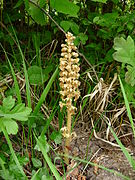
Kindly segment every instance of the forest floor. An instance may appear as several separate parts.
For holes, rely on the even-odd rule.
[[[128,179],[135,180],[135,172],[131,166],[123,153],[120,148],[114,147],[95,138],[95,137],[91,138],[89,144],[88,143],[90,135],[89,133],[84,131],[85,130],[80,130],[80,128],[75,128],[76,134],[77,132],[77,137],[76,139],[72,141],[71,146],[72,155],[79,158],[80,159],[84,160],[88,149],[87,160],[89,159],[89,161],[104,167],[110,170],[112,170],[112,172],[102,169],[99,167],[82,163],[75,168],[67,177],[66,180],[74,179],[79,180],[117,180]],[[135,157],[135,147],[134,142],[130,141],[130,138],[128,138],[128,141],[126,146],[133,158]],[[74,166],[76,162],[71,160],[71,164],[69,166],[73,167]],[[130,177],[128,178],[117,175],[120,173],[125,176]],[[122,141],[127,141],[127,139],[125,140],[125,139]]]

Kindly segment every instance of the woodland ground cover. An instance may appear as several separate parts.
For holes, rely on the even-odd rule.
[[[135,179],[135,140],[134,115],[135,101],[135,47],[134,43],[135,39],[135,5],[134,0],[52,0],[32,0],[6,1],[0,0],[0,24],[1,28],[0,33],[0,139],[0,175],[1,179],[30,179],[35,180],[42,179],[79,179]],[[64,56],[64,63],[69,63],[67,54],[61,55],[61,44],[65,43],[66,36],[67,32],[71,32],[75,37],[74,44],[71,49],[75,50],[72,61],[75,63],[67,69],[76,69],[76,87],[78,87],[77,77],[81,83],[79,87],[80,95],[76,89],[72,98],[77,96],[79,98],[76,102],[72,101],[73,107],[78,109],[72,117],[71,127],[63,132],[63,127],[66,128],[66,123],[69,118],[68,108],[68,104],[61,110],[59,103],[64,97],[61,91],[67,84],[60,84],[60,78],[65,76],[60,71],[60,58]],[[69,45],[63,45],[62,53],[71,53]],[[66,137],[70,138],[69,142],[65,145],[64,132]],[[70,87],[74,88],[71,81]]]

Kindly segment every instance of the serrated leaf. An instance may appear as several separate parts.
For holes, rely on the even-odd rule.
[[[78,13],[80,8],[78,7],[80,6],[78,6],[72,2],[71,2],[68,0],[50,0],[50,6],[54,9],[55,9],[59,12],[61,13],[70,15],[72,17],[78,17],[77,13]]]
[[[20,121],[27,121],[28,120],[28,116],[31,112],[32,111],[31,108],[25,107],[19,111],[15,112],[17,113],[12,113],[12,110],[11,112],[7,114],[4,114],[2,115],[6,118],[13,119]]]
[[[5,118],[1,118],[1,120],[3,123],[6,129],[8,134],[13,134],[13,135],[17,134],[18,130],[18,126],[16,122],[14,120]]]
[[[34,20],[35,22],[41,25],[45,25],[46,23],[46,17],[44,13],[37,7],[33,4],[30,3],[29,6],[28,12],[30,16],[31,14],[31,16]]]
[[[114,44],[113,48],[118,52],[116,52],[113,54],[113,58],[117,61],[129,64],[133,66],[135,66],[135,50],[134,43],[133,39],[129,36],[128,36],[126,41],[123,37],[118,38],[120,37],[116,37],[114,40]]]
[[[25,105],[23,104],[19,104],[15,106],[15,100],[10,96],[6,98],[3,101],[3,106],[0,106],[0,130],[1,132],[2,130],[1,126],[2,127],[4,125],[9,135],[10,134],[16,134],[18,130],[18,126],[16,122],[13,120],[17,120],[24,121],[28,120],[28,117],[32,110],[31,108],[25,107]]]
[[[10,110],[14,107],[15,103],[15,99],[12,98],[12,96],[8,96],[8,97],[3,99],[3,107],[5,111],[9,111]]]

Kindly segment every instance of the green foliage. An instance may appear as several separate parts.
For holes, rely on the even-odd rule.
[[[122,37],[116,37],[114,40],[114,46],[113,46],[116,51],[113,55],[113,58],[118,61],[123,63],[127,64],[126,66],[128,71],[125,76],[125,81],[133,86],[135,85],[135,50],[134,41],[129,35],[126,40]]]
[[[60,144],[62,141],[62,136],[60,132],[54,132],[56,131],[52,132],[51,137],[50,135],[51,141],[52,139],[55,143],[56,144]]]
[[[4,102],[0,107],[0,131],[3,131],[7,144],[2,142],[0,157],[1,168],[0,171],[0,177],[4,179],[26,179],[25,174],[23,170],[28,162],[32,173],[31,178],[35,180],[46,179],[61,178],[52,162],[53,158],[48,156],[52,153],[52,148],[50,148],[49,142],[52,141],[58,146],[63,141],[59,130],[64,124],[64,117],[65,111],[61,112],[58,105],[59,97],[59,83],[57,78],[61,44],[63,43],[65,36],[58,26],[60,26],[65,32],[70,31],[76,36],[75,43],[78,47],[78,51],[84,55],[87,61],[82,57],[80,58],[82,74],[80,78],[85,88],[81,88],[82,97],[91,92],[96,83],[96,79],[88,65],[92,64],[96,71],[98,78],[104,78],[106,82],[110,82],[110,79],[117,70],[120,74],[127,99],[125,104],[131,103],[135,106],[135,71],[134,38],[135,17],[134,2],[123,3],[126,1],[114,0],[93,0],[89,1],[69,0],[30,0],[21,0],[17,1],[2,1],[1,16],[1,24],[0,40],[2,45],[0,61],[0,78],[3,79],[5,74],[12,73],[14,83],[6,81],[4,85],[8,88],[4,92],[0,91],[0,103]],[[86,99],[83,103],[80,111],[73,120],[73,128],[75,125],[80,115],[88,104]],[[31,110],[21,103],[26,102],[31,109],[32,106],[34,112],[29,119],[28,124],[24,122],[22,126],[15,121],[27,121]],[[21,148],[21,152],[24,152],[22,157],[15,153],[12,146],[14,142]],[[131,164],[133,164],[129,156],[114,134],[115,138]],[[89,71],[94,83],[87,85],[88,78],[84,79],[83,77],[85,74],[89,75]],[[21,130],[19,135],[12,138],[12,144],[7,134],[16,134],[18,131],[18,125]],[[10,96],[4,99],[3,96],[9,95],[17,96],[18,101],[15,105],[15,100]],[[57,119],[58,129],[51,125],[51,121]],[[28,158],[24,160],[28,153],[32,154],[31,163]],[[37,145],[33,137],[33,130],[37,136]],[[128,105],[127,107],[130,118],[133,131],[134,131]],[[50,19],[40,8],[47,12],[51,17]],[[118,103],[124,100],[118,95]],[[41,152],[45,160],[41,162]],[[10,155],[10,160],[6,157],[5,154]],[[122,66],[119,65],[116,61],[122,63]],[[23,140],[20,142],[20,133]],[[78,107],[80,102],[76,102]],[[110,68],[113,63],[113,69]],[[20,77],[17,76],[19,71]],[[1,91],[3,87],[0,86]]]
[[[74,3],[69,1],[70,0],[63,0],[65,1],[61,0],[50,0],[50,6],[54,9],[55,9],[59,12],[61,13],[70,15],[70,17],[78,17],[77,13],[79,12],[79,6],[75,5]]]
[[[44,13],[37,7],[31,3],[30,3],[28,11],[29,15],[33,18],[35,22],[43,26],[44,25],[46,24],[46,17]]]
[[[106,0],[91,0],[95,2],[105,3],[108,1]]]
[[[3,124],[6,129],[9,135],[10,134],[17,134],[18,130],[18,126],[16,122],[15,121],[15,120],[20,121],[27,121],[28,119],[29,114],[30,116],[31,110],[31,109],[27,107],[26,108],[24,104],[17,104],[15,107],[15,99],[14,99],[10,96],[6,98],[5,97],[3,101],[3,105],[1,106],[0,104],[0,131],[2,131],[1,127],[2,127]]]
[[[28,73],[29,79],[30,84],[35,85],[40,85],[44,83],[44,82],[48,80],[49,76],[47,71],[45,68],[44,70],[40,67],[36,66],[32,66],[28,69]]]

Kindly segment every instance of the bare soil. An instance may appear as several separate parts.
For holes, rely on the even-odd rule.
[[[88,148],[88,152],[87,159],[94,163],[105,167],[109,169],[122,174],[129,177],[129,179],[134,180],[135,180],[135,172],[132,168],[125,156],[119,148],[115,147],[113,147],[99,140],[97,140],[94,136],[90,141],[88,145],[89,133],[82,131],[81,132],[80,128],[74,130],[77,132],[77,138],[71,142],[72,155],[82,159],[85,159]],[[86,164],[82,164],[77,167],[78,169],[79,174],[81,174],[81,179],[79,175],[74,177],[74,173],[70,173],[70,179],[69,177],[66,179],[89,180],[119,180],[126,179],[126,178],[118,176],[118,174],[110,172],[107,171],[97,167],[96,165],[94,166],[90,165],[86,166]],[[129,150],[133,158],[135,157],[135,147],[133,142],[131,141],[128,145],[127,147]]]

